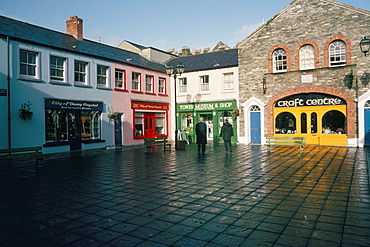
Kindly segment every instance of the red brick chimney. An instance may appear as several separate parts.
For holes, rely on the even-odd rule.
[[[77,17],[78,16],[72,16],[74,17],[70,17],[70,19],[66,21],[66,33],[74,36],[79,39],[83,39],[83,21],[82,19]]]

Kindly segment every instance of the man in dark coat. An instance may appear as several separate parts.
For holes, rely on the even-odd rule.
[[[224,121],[224,124],[221,129],[220,137],[222,137],[224,141],[224,144],[226,153],[228,153],[230,148],[230,152],[232,152],[232,148],[231,139],[234,135],[233,127],[232,126],[228,121],[226,118]]]
[[[203,155],[205,151],[205,145],[207,142],[206,133],[207,135],[207,127],[205,123],[203,122],[203,118],[200,118],[199,121],[200,122],[196,124],[196,132],[198,148],[198,151],[199,153],[201,148]]]

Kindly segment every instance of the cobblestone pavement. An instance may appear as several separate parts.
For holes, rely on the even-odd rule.
[[[142,146],[105,150],[82,151],[48,156],[43,170],[36,170],[32,161],[0,165],[0,246],[192,246],[369,246],[370,218],[369,165],[370,149],[354,148],[307,146],[301,155],[298,147],[274,147],[270,153],[262,146],[234,145],[233,153],[225,154],[223,145],[207,144],[206,155],[199,155],[195,143],[182,150],[165,152],[158,150],[151,154],[145,154]]]

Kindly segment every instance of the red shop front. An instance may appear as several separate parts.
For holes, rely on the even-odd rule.
[[[164,136],[168,136],[168,115],[169,103],[148,102],[144,101],[131,101],[131,108],[133,112],[133,122],[135,123],[133,126],[133,133],[134,139],[150,138]]]

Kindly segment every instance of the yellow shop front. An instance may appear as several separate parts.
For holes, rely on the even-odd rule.
[[[346,112],[347,110],[347,106],[345,100],[335,96],[326,94],[311,93],[292,95],[279,100],[275,103],[274,110],[274,118],[275,136],[288,136],[305,137],[307,144],[327,145],[336,146],[346,146],[348,145]]]

